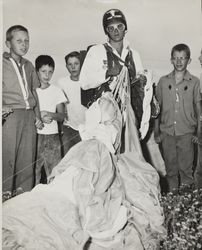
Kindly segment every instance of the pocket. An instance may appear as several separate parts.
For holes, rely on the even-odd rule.
[[[8,120],[13,116],[14,112],[15,111],[12,112],[7,115],[3,117],[3,114],[2,117],[2,126],[4,126],[6,124],[7,120]]]
[[[4,118],[2,118],[2,125],[3,127],[6,121],[6,119]]]

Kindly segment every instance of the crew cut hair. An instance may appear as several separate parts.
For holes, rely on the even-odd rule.
[[[189,59],[191,55],[190,49],[188,45],[181,43],[183,44],[178,44],[173,47],[171,51],[171,58],[172,58],[175,51],[182,52],[180,51],[184,51]]]
[[[81,61],[80,54],[78,51],[72,51],[72,52],[68,54],[65,56],[65,61],[67,65],[67,63],[69,58],[71,57],[75,57],[80,61]]]
[[[28,30],[28,29],[21,25],[16,25],[12,26],[7,30],[6,35],[6,41],[11,41],[12,37],[12,32],[15,31],[23,31],[29,33]]]

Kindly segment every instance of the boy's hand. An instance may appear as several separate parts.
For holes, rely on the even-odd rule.
[[[159,132],[155,132],[154,130],[154,139],[157,144],[161,143],[162,139],[161,137],[161,133]]]
[[[201,145],[202,139],[202,135],[201,126],[199,123],[199,127],[198,125],[196,132],[193,134],[192,141],[194,143],[196,143]]]
[[[2,109],[2,118],[6,118],[10,113],[13,113],[13,110],[9,107],[7,107],[3,106]]]
[[[44,116],[48,116],[49,114],[49,112],[47,111],[42,111],[40,112],[42,119]]]
[[[147,79],[145,75],[141,74],[140,73],[139,78],[140,82],[143,87],[146,85],[147,81]]]
[[[40,121],[42,120],[36,117],[36,121],[35,124],[36,128],[40,130],[43,129],[44,125],[42,121]]]
[[[197,135],[193,135],[192,140],[193,143],[198,143],[198,139]]]
[[[48,116],[43,116],[42,121],[45,123],[49,124],[53,121],[52,117]]]
[[[196,134],[193,135],[192,140],[193,143],[201,144],[201,138],[200,140],[201,136],[201,130],[198,130]]]
[[[46,123],[50,124],[53,120],[53,119],[50,115],[48,111],[41,111],[41,114],[42,120],[45,124]]]

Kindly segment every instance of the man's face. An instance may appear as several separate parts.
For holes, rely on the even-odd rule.
[[[67,62],[66,66],[69,72],[73,79],[74,78],[78,78],[80,74],[80,60],[76,57],[70,57]]]
[[[6,41],[6,43],[7,47],[10,49],[10,52],[17,56],[24,56],[27,52],[29,48],[29,37],[27,32],[23,31],[19,31],[17,30],[12,32],[12,37],[10,41]]]
[[[187,66],[191,61],[191,59],[187,57],[187,55],[185,51],[174,51],[173,56],[172,54],[171,62],[173,65],[175,70],[179,72],[181,72],[185,70],[186,70]]]
[[[122,23],[118,21],[114,21],[114,22],[108,25],[107,28],[106,28],[109,39],[110,39],[115,42],[119,42],[122,41],[125,35],[125,25]]]

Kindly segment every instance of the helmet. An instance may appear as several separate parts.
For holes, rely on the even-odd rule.
[[[106,29],[109,24],[114,20],[116,20],[122,22],[125,26],[126,27],[125,30],[127,30],[127,25],[125,17],[123,13],[118,9],[111,9],[109,10],[104,14],[103,19],[103,26],[105,33],[106,34],[107,34],[107,30]]]

